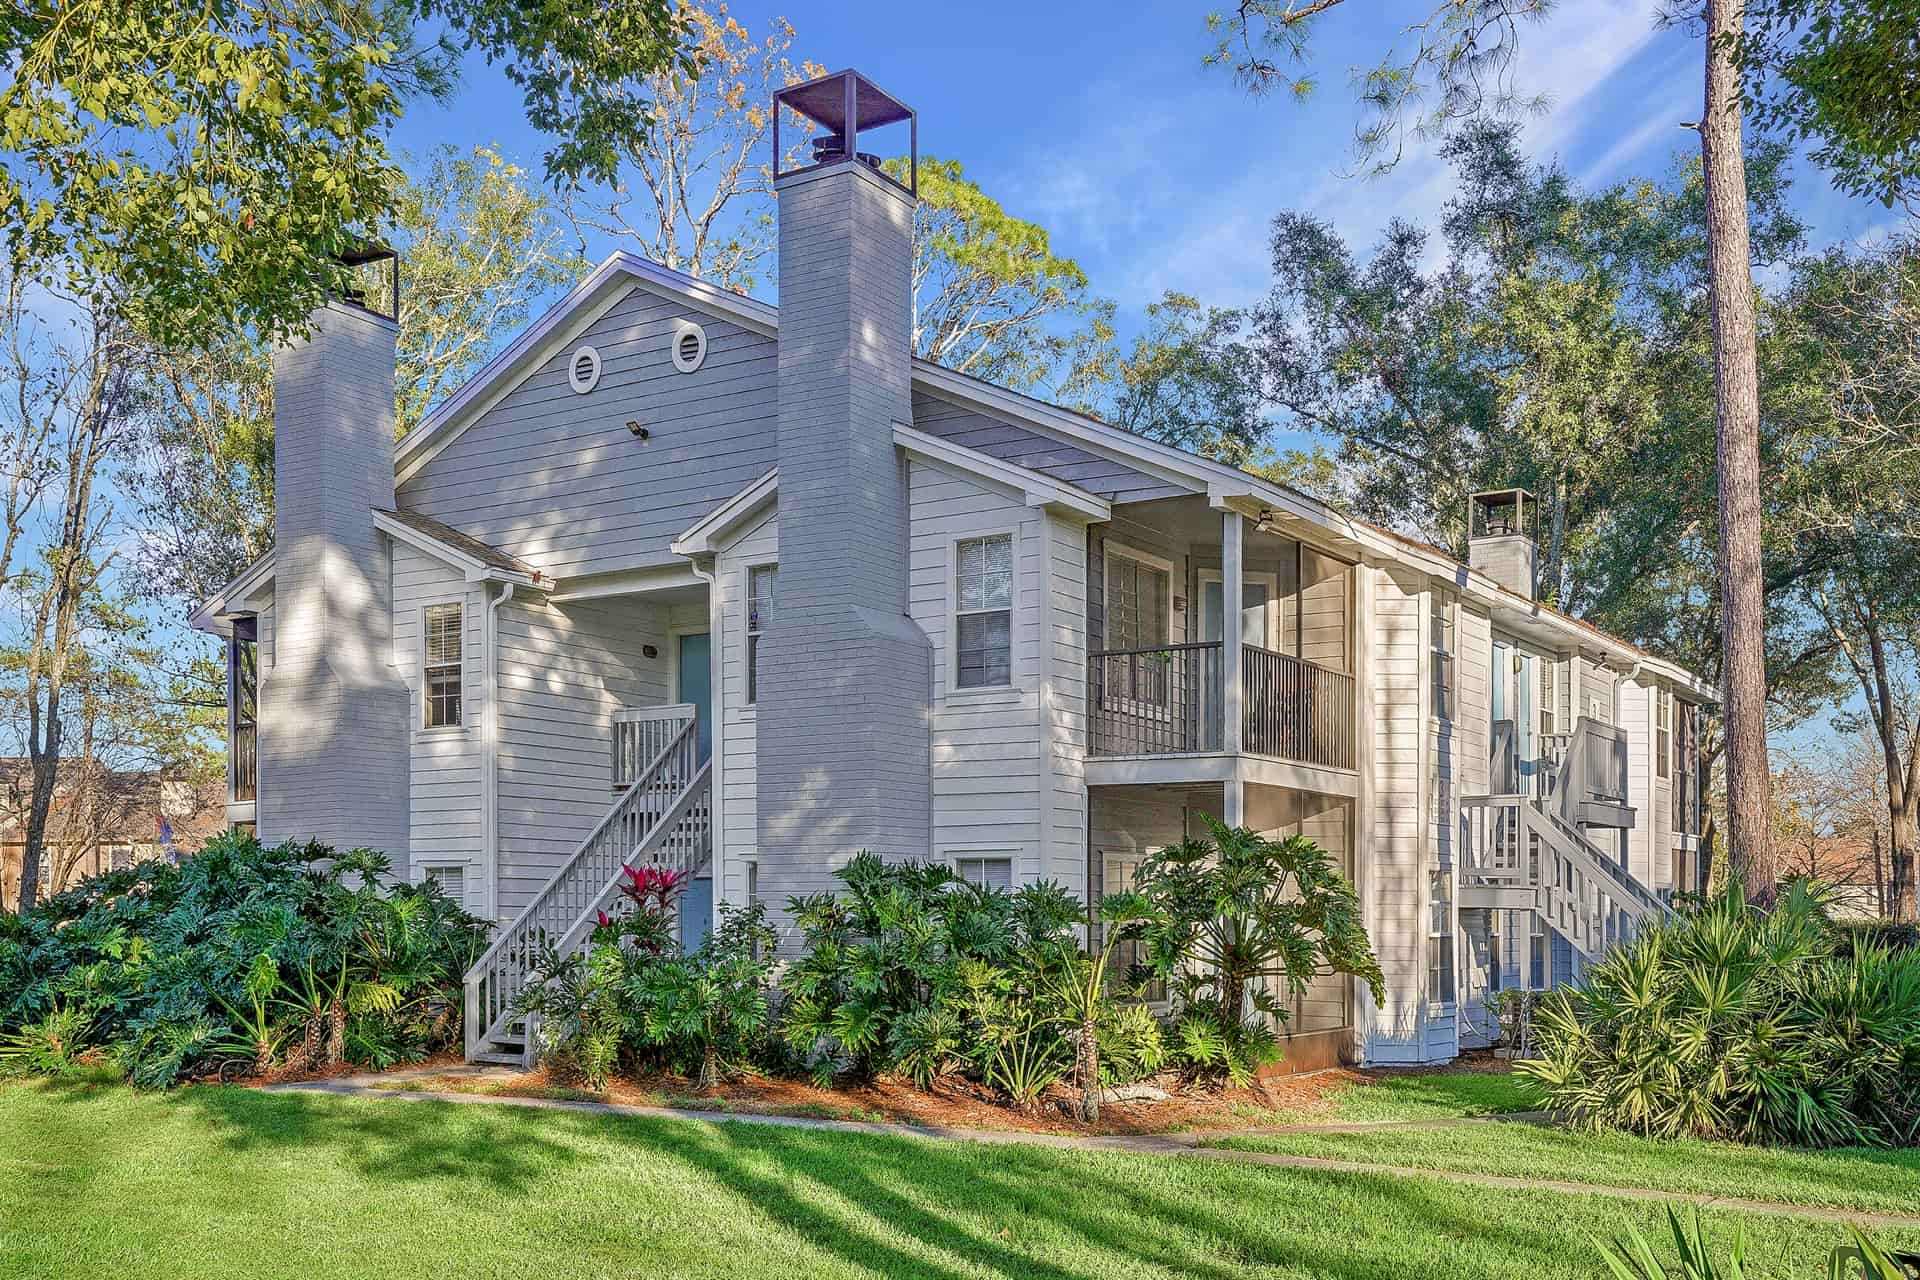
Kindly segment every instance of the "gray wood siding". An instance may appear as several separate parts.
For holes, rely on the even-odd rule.
[[[1043,878],[1040,805],[1050,787],[1043,776],[1040,671],[1041,623],[1049,585],[1041,576],[1042,540],[1048,536],[1046,516],[1017,497],[947,467],[915,460],[909,465],[910,551],[909,614],[928,636],[934,652],[931,754],[933,857],[944,859],[966,856],[1010,856],[1017,884]],[[1013,534],[1015,578],[1011,616],[1012,686],[1000,689],[959,690],[953,687],[954,545],[959,539],[997,533]]]
[[[773,340],[637,287],[487,411],[401,487],[398,502],[524,558],[551,576],[564,577],[682,562],[669,553],[669,540],[774,465],[776,348]],[[702,324],[709,340],[705,362],[693,373],[678,372],[669,356],[674,321],[685,318]],[[594,346],[603,361],[600,381],[591,393],[577,396],[568,385],[567,359],[582,344]],[[629,420],[647,427],[651,438],[640,442],[626,427]]]
[[[554,875],[612,804],[610,757],[611,715],[622,705],[657,704],[668,700],[667,618],[663,608],[636,603],[615,605],[554,605],[535,599],[503,605],[498,618],[500,726],[499,779],[499,910],[503,919],[516,914]],[[648,660],[641,651],[644,644],[654,644],[660,657]]]
[[[915,428],[1074,485],[1118,503],[1179,496],[1191,491],[1087,450],[917,389],[912,399]]]
[[[414,883],[423,880],[426,867],[459,864],[465,868],[464,884],[468,902],[479,908],[491,899],[486,887],[494,869],[481,865],[483,736],[485,731],[484,591],[468,585],[462,573],[404,543],[392,543],[394,669],[409,691],[411,787],[410,806],[410,866],[395,869]],[[461,725],[453,728],[424,729],[423,622],[427,605],[458,602],[462,611]]]
[[[1425,864],[1421,834],[1424,818],[1420,803],[1420,741],[1427,728],[1422,599],[1425,581],[1404,571],[1389,569],[1376,573],[1372,627],[1373,830],[1368,871],[1370,890],[1369,932],[1385,978],[1385,999],[1374,1018],[1365,1051],[1369,1063],[1417,1062],[1424,1057],[1423,1032],[1425,969]]]
[[[757,711],[747,700],[747,611],[749,570],[752,566],[778,562],[777,519],[771,511],[716,555],[714,591],[718,594],[721,620],[717,651],[720,657],[716,691],[718,732],[714,750],[720,761],[724,864],[718,878],[721,901],[748,906],[748,865],[757,859]]]
[[[1043,589],[1045,631],[1041,642],[1048,647],[1042,736],[1053,810],[1043,853],[1044,874],[1084,898],[1087,890],[1087,792],[1084,775],[1088,732],[1085,534],[1081,524],[1052,516],[1042,521],[1048,549],[1047,579]]]

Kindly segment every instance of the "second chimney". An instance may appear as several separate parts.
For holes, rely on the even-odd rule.
[[[1517,488],[1473,494],[1469,500],[1469,566],[1509,591],[1532,600],[1536,598],[1537,582],[1536,500],[1527,490]]]

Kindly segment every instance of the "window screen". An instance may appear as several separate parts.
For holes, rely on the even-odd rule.
[[[956,872],[970,884],[990,889],[1011,890],[1013,886],[1012,860],[1008,857],[963,856],[955,859]]]
[[[1164,569],[1139,561],[1120,553],[1108,555],[1107,564],[1105,637],[1108,649],[1127,650],[1161,647],[1168,643],[1169,573]]]
[[[749,573],[747,640],[747,703],[757,703],[757,663],[761,638],[773,618],[778,566],[769,564],[750,567]]]

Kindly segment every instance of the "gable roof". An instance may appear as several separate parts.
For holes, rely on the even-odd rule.
[[[1356,518],[1289,487],[916,357],[912,362],[912,388],[1007,419],[1198,494],[1222,509],[1236,509],[1291,532],[1311,531],[1315,540],[1357,557],[1365,554],[1404,563],[1445,581],[1509,621],[1550,630],[1594,646],[1710,701],[1718,693],[1685,669],[1572,616],[1504,589],[1446,552]],[[566,342],[576,337],[634,288],[645,289],[768,337],[778,337],[778,310],[770,304],[734,293],[620,250],[602,261],[594,271],[395,445],[397,478],[409,478]]]
[[[714,553],[727,541],[731,533],[774,500],[777,490],[777,471],[770,470],[717,506],[671,542],[670,549],[676,554],[690,557]]]

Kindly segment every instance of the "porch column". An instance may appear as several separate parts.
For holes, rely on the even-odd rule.
[[[1222,629],[1223,751],[1235,755],[1243,750],[1243,731],[1242,624],[1244,568],[1244,523],[1238,512],[1228,508],[1222,512]]]

